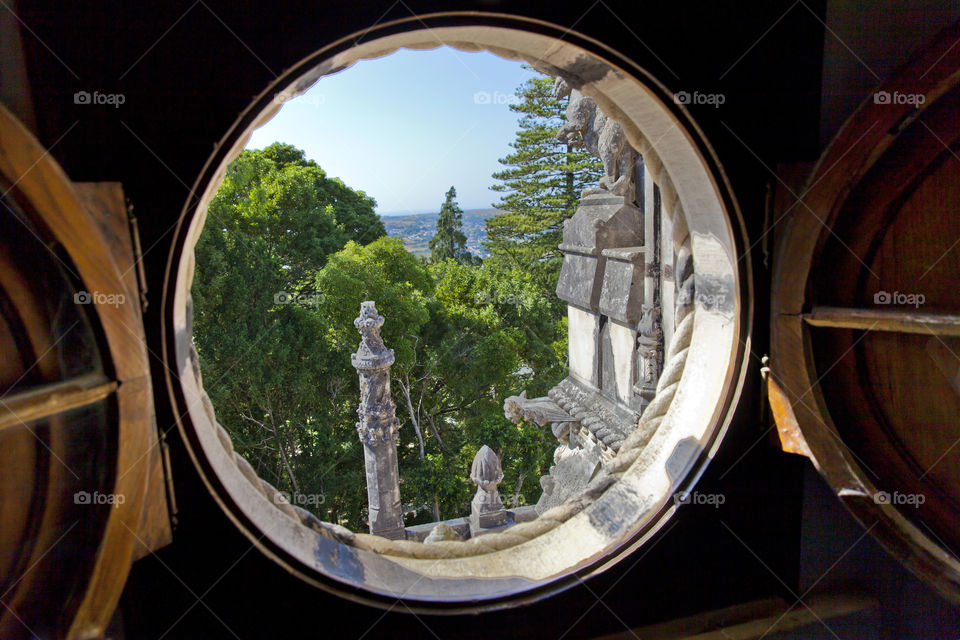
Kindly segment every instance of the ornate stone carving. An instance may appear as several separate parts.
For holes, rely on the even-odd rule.
[[[380,331],[385,319],[377,313],[374,301],[361,302],[360,316],[353,321],[362,337],[358,350],[350,359],[360,375],[361,403],[358,409],[361,421],[356,424],[361,441],[372,443],[379,441],[395,440],[400,423],[395,416],[395,406],[391,398],[389,370],[395,359],[393,349],[387,349],[380,335]]]
[[[482,445],[475,457],[472,464],[470,478],[479,486],[471,504],[470,526],[472,531],[501,526],[507,524],[507,514],[496,486],[504,479],[499,458],[495,452],[486,445]]]
[[[390,367],[394,361],[393,350],[387,349],[380,335],[380,331],[385,319],[377,313],[374,301],[361,302],[360,316],[353,321],[361,335],[361,342],[357,352],[350,358],[359,375],[361,396],[358,412],[360,419],[356,426],[364,451],[368,499],[370,533],[394,539],[405,537],[400,497],[396,439],[399,426],[390,392]]]
[[[636,153],[628,143],[626,135],[621,125],[600,110],[594,100],[573,89],[565,79],[557,77],[554,86],[554,96],[558,98],[569,96],[566,115],[568,120],[557,133],[557,138],[571,145],[583,146],[602,161],[605,174],[601,179],[598,187],[584,189],[583,196],[601,192],[609,192],[620,196],[628,195],[632,200],[634,185],[634,168]]]
[[[661,321],[661,310],[659,306],[651,307],[644,306],[643,312],[639,327],[638,344],[638,375],[637,386],[644,401],[644,406],[652,400],[656,392],[657,383],[662,369],[664,349],[664,339]]]
[[[552,422],[552,431],[555,437],[563,444],[568,444],[572,425],[575,430],[579,426],[574,418],[548,397],[542,397],[534,399],[527,399],[525,390],[518,396],[511,396],[506,399],[504,405],[504,416],[516,424],[525,419],[539,426],[543,426]]]

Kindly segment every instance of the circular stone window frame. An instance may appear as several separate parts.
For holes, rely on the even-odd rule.
[[[437,613],[488,610],[542,598],[612,566],[655,536],[675,513],[674,492],[691,490],[720,445],[736,411],[746,374],[753,318],[752,273],[743,219],[719,160],[684,106],[674,102],[670,91],[632,61],[592,39],[550,23],[501,14],[447,13],[418,16],[383,24],[332,43],[292,67],[253,101],[220,142],[193,186],[200,200],[184,204],[165,276],[162,337],[168,391],[187,450],[205,485],[226,515],[251,542],[288,571],[319,588],[365,604],[389,608],[402,599],[409,611]],[[446,45],[462,51],[488,51],[504,58],[528,61],[538,69],[562,76],[623,125],[632,146],[663,163],[658,175],[676,188],[675,208],[689,228],[697,288],[717,295],[697,296],[687,362],[666,415],[639,457],[591,504],[558,526],[523,543],[493,553],[446,559],[427,559],[384,555],[329,538],[289,517],[243,474],[221,437],[192,352],[192,312],[189,292],[193,277],[195,245],[204,226],[208,206],[221,183],[229,162],[243,150],[252,131],[274,117],[285,100],[305,92],[324,76],[346,69],[357,61],[385,56],[399,49],[431,49]]]

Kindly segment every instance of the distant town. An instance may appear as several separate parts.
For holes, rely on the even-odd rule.
[[[435,232],[438,213],[425,213],[412,215],[392,216],[381,216],[388,235],[401,238],[406,249],[413,254],[426,257],[430,255],[429,242]],[[467,238],[467,249],[481,257],[488,257],[489,253],[482,244],[485,239],[485,219],[503,212],[496,209],[475,209],[464,211],[462,229]]]

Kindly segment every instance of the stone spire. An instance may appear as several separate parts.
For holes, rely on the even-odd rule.
[[[497,486],[503,479],[503,475],[499,458],[495,452],[487,445],[483,445],[475,456],[472,464],[470,477],[478,486],[477,492],[471,504],[470,527],[474,535],[478,530],[501,526],[507,524],[507,514],[499,493]]]
[[[359,374],[361,399],[358,411],[360,419],[356,426],[364,450],[369,512],[370,533],[393,539],[403,539],[405,534],[400,497],[396,440],[399,426],[390,392],[390,367],[395,360],[393,349],[387,349],[379,333],[385,319],[378,314],[373,301],[361,302],[360,316],[353,321],[362,337],[357,353],[351,355],[352,364]]]

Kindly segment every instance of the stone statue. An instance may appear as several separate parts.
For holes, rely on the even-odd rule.
[[[582,146],[602,161],[605,174],[600,180],[598,187],[584,189],[582,197],[597,193],[607,192],[633,199],[634,183],[635,152],[629,144],[622,126],[599,109],[594,100],[573,89],[565,79],[558,77],[554,85],[553,94],[557,99],[569,96],[566,115],[567,121],[556,134],[558,139],[571,145]]]
[[[498,456],[491,448],[484,444],[475,456],[472,464],[470,477],[478,486],[477,492],[471,504],[471,510],[470,521],[471,531],[505,525],[507,521],[507,514],[499,493],[497,486],[503,479],[501,464]]]

